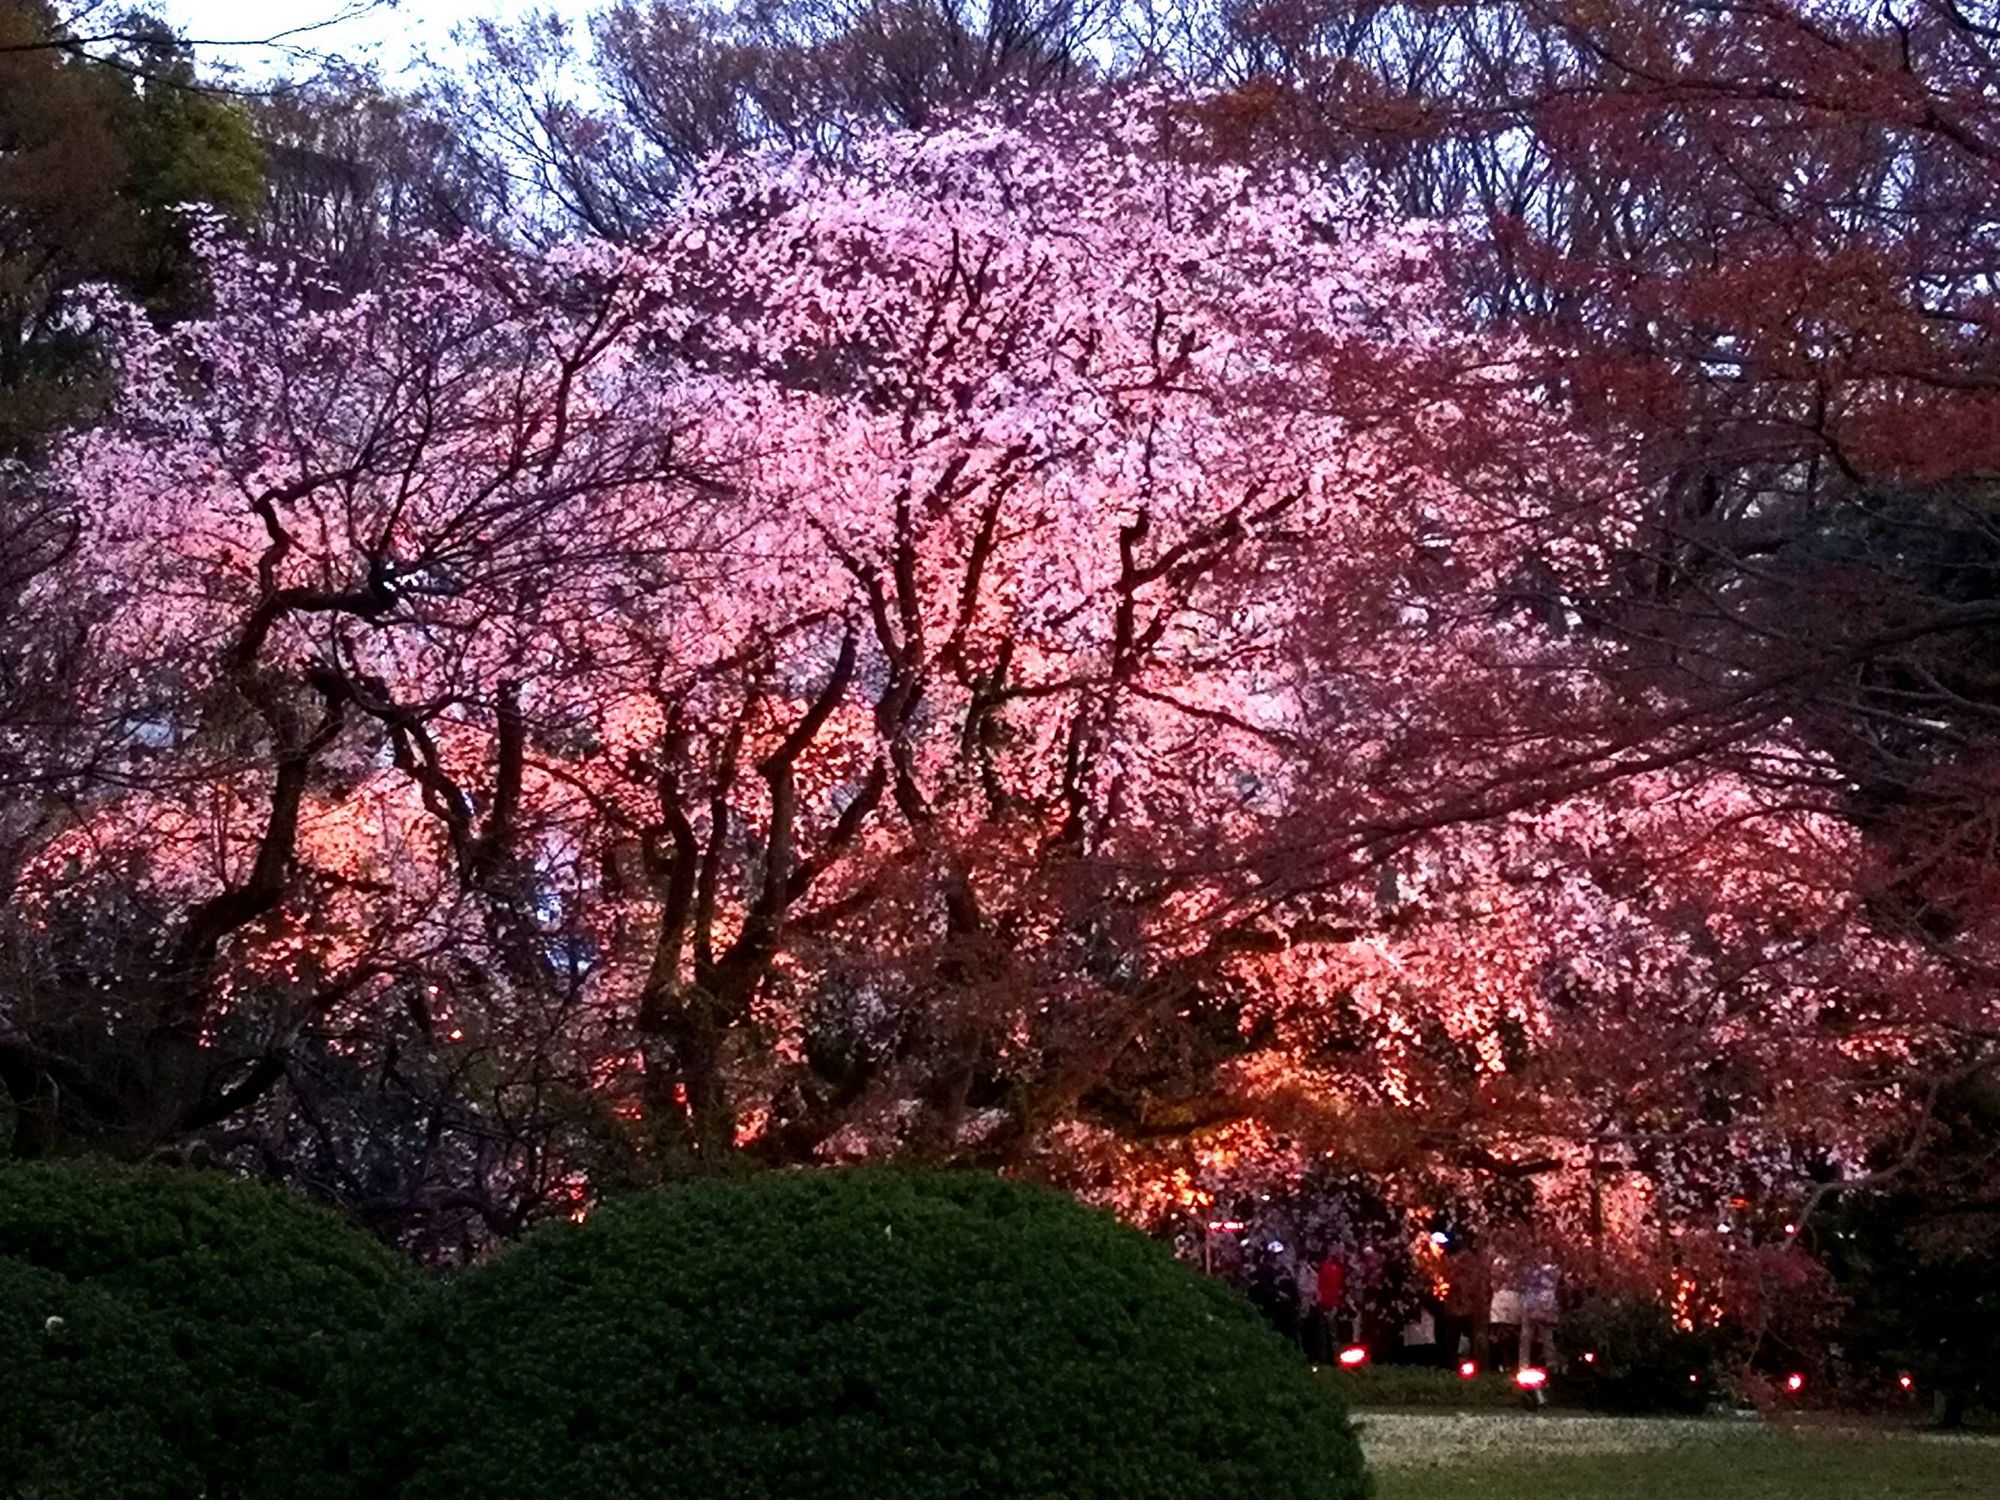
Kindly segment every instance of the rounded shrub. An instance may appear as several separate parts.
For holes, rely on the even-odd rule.
[[[0,1260],[0,1368],[6,1371],[5,1399],[0,1399],[0,1493],[23,1500],[71,1500],[104,1493],[130,1500],[171,1500],[202,1493],[202,1474],[186,1453],[177,1451],[176,1432],[200,1421],[200,1404],[164,1320],[93,1288],[17,1261]]]
[[[0,1494],[43,1500],[165,1500],[290,1495],[316,1470],[317,1404],[337,1367],[406,1300],[412,1277],[396,1257],[333,1215],[292,1195],[218,1174],[86,1163],[0,1165],[0,1368],[6,1372],[0,1431]]]
[[[342,1413],[347,1494],[393,1500],[537,1500],[556,1494],[603,1500],[961,1500],[970,1496],[1046,1497],[1050,1500],[1211,1500],[1220,1492],[1277,1500],[1355,1500],[1368,1490],[1358,1446],[1340,1401],[1235,1293],[1196,1274],[1140,1235],[1055,1193],[982,1176],[870,1170],[780,1174],[693,1184],[617,1201],[579,1225],[547,1228],[432,1299],[377,1344]]]

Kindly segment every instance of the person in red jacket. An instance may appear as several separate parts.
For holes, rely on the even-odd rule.
[[[1324,1357],[1330,1359],[1336,1355],[1342,1341],[1342,1322],[1345,1300],[1346,1270],[1343,1264],[1331,1256],[1321,1259],[1317,1274],[1316,1299],[1320,1323]]]

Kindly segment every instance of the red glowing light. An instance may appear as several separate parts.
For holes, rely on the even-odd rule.
[[[1582,1357],[1585,1364],[1594,1364],[1596,1360],[1596,1356],[1594,1352],[1585,1352]]]
[[[1792,1373],[1785,1378],[1785,1388],[1788,1392],[1796,1394],[1802,1390],[1805,1384],[1805,1377],[1799,1373]]]
[[[1898,1376],[1898,1384],[1901,1389],[1905,1391],[1909,1391],[1913,1389],[1914,1385],[1913,1377],[1906,1373]]]
[[[1690,1383],[1698,1384],[1700,1378],[1698,1373],[1690,1373],[1688,1378]]]
[[[1338,1361],[1343,1367],[1354,1368],[1366,1363],[1368,1356],[1367,1348],[1359,1345],[1352,1345],[1341,1349],[1337,1357]]]
[[[1525,1390],[1539,1389],[1547,1382],[1548,1374],[1546,1370],[1538,1367],[1524,1367],[1516,1371],[1514,1378],[1515,1384]]]
[[[1783,1232],[1788,1236],[1796,1235],[1798,1232],[1798,1226],[1794,1223],[1786,1223],[1783,1227]]]
[[[1464,1360],[1458,1366],[1458,1375],[1463,1379],[1472,1379],[1478,1374],[1478,1364],[1472,1360]]]

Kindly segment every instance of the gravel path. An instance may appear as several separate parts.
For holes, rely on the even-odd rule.
[[[1418,1412],[1358,1409],[1354,1414],[1369,1461],[1382,1468],[1411,1468],[1496,1456],[1557,1456],[1654,1451],[1696,1445],[1712,1447],[1785,1433],[1790,1423],[1776,1427],[1749,1418],[1631,1418],[1567,1414],[1507,1412]],[[1843,1427],[1837,1422],[1812,1421],[1798,1428],[1798,1436],[1889,1438],[1933,1444],[2000,1445],[2000,1436],[1978,1434],[1887,1432],[1878,1427]]]
[[[1491,1412],[1440,1413],[1357,1410],[1354,1414],[1370,1462],[1383,1467],[1414,1467],[1486,1456],[1539,1454],[1551,1456],[1648,1451],[1698,1444],[1709,1445],[1740,1441],[1763,1430],[1759,1422],[1738,1419],[1636,1418],[1539,1413]]]

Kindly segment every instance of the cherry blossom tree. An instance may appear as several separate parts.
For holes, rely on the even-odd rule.
[[[809,721],[847,780],[833,841],[857,828],[864,884],[829,886],[839,917],[797,911],[799,971],[821,1008],[848,992],[877,1032],[864,1068],[880,1075],[841,1124],[878,1132],[922,1107],[933,1150],[962,1142],[975,1112],[1004,1156],[1068,1111],[1155,1020],[1300,917],[1271,905],[1374,864],[1381,839],[1302,863],[1281,828],[1332,801],[1311,783],[1339,775],[1343,826],[1363,833],[1426,785],[1444,819],[1441,720],[1490,707],[1507,683],[1546,668],[1543,640],[1493,609],[1533,535],[1552,542],[1545,567],[1600,568],[1619,525],[1615,465],[1567,438],[1555,412],[1524,383],[1512,352],[1455,329],[1421,234],[1357,232],[1351,207],[1296,176],[1205,163],[1202,131],[1175,111],[1107,105],[1100,113],[886,140],[840,168],[769,158],[712,177],[670,242],[736,279],[713,294],[752,315],[696,325],[689,338],[759,437],[750,465],[801,568],[773,574],[794,611],[802,575],[822,582],[812,608],[852,622],[818,675],[867,712]],[[1367,685],[1394,678],[1461,685],[1414,710]],[[810,1141],[813,1100],[785,1096],[768,1127]],[[895,969],[852,961],[902,950]]]
[[[890,136],[841,169],[776,155],[717,169],[647,246],[577,246],[525,261],[470,240],[414,258],[380,291],[353,297],[211,243],[216,315],[162,337],[107,302],[99,317],[118,350],[124,419],[76,439],[60,471],[87,535],[37,587],[104,601],[94,712],[128,727],[118,769],[77,794],[35,856],[20,909],[52,953],[113,889],[147,933],[89,984],[148,1008],[203,1061],[192,1097],[149,1101],[144,1136],[228,1118],[282,1077],[293,1036],[401,985],[440,1013],[465,1007],[438,967],[468,963],[511,996],[560,993],[631,1042],[591,1066],[634,1069],[644,1132],[710,1157],[751,1139],[809,1154],[843,1127],[878,1135],[922,1101],[941,1149],[956,1149],[979,1090],[1023,1140],[1072,1104],[1161,1004],[1220,960],[1259,885],[1258,841],[1297,807],[1313,693],[1303,662],[1336,566],[1376,575],[1351,597],[1352,635],[1449,656],[1465,643],[1430,627],[1420,600],[1496,577],[1519,556],[1506,528],[1558,519],[1529,476],[1597,472],[1509,362],[1450,331],[1419,235],[1356,230],[1344,205],[1299,181],[1206,162],[1199,129],[1150,103],[1013,130],[977,123],[927,139]],[[804,1055],[839,1033],[858,1072],[830,1093]],[[1468,408],[1538,437],[1487,463]],[[285,990],[267,1020],[244,986]],[[223,1023],[256,1041],[217,1049]]]
[[[1820,879],[1841,965],[1804,979],[1797,1003],[1840,995],[1820,1029],[1878,1026],[1900,1037],[1863,1064],[1853,1043],[1833,1058],[1782,1025],[1791,1053],[1769,1063],[1813,1079],[1822,1121],[1846,1119],[1891,1140],[1916,1127],[1926,1099],[1992,1054],[1994,1016],[1985,1004],[1993,790],[1990,749],[1992,376],[1993,30],[1953,3],[1550,6],[1530,2],[1443,6],[1278,6],[1235,9],[1188,33],[1189,71],[1232,85],[1211,102],[1218,126],[1255,139],[1251,154],[1302,148],[1398,209],[1476,224],[1453,268],[1472,303],[1503,324],[1533,327],[1573,415],[1630,458],[1633,484],[1651,497],[1633,527],[1627,576],[1600,596],[1566,596],[1581,632],[1609,645],[1627,707],[1653,695],[1660,710],[1580,733],[1575,711],[1543,720],[1594,756],[1619,738],[1654,755],[1660,727],[1711,735],[1699,763],[1728,770],[1768,811],[1796,806],[1860,841]],[[1703,1038],[1706,1056],[1738,1055],[1759,1029]],[[1811,1171],[1829,1178],[1859,1168],[1852,1142]],[[1720,1202],[1723,1155],[1698,1175]],[[1705,1090],[1692,1074],[1673,1086],[1685,1105]],[[1682,1156],[1699,1134],[1670,1131]],[[1797,969],[1756,958],[1760,975]]]
[[[749,1158],[794,1164],[890,1153],[997,1164],[1076,1182],[1147,1219],[1210,1199],[1230,1172],[1300,1173],[1330,1152],[1464,1202],[1505,1181],[1602,1254],[1653,1253],[1730,1200],[1791,1202],[1826,1164],[1858,1160],[1939,1037],[1988,1027],[1983,928],[1943,951],[1882,911],[1893,889],[1836,756],[1770,692],[1702,696],[1612,611],[1656,514],[1625,432],[1586,425],[1542,346],[1476,318],[1446,273],[1464,250],[1454,230],[1388,221],[1285,157],[1244,164],[1214,110],[1116,92],[859,140],[841,160],[774,150],[710,163],[647,235],[525,253],[474,238],[409,246],[361,293],[206,236],[213,313],[165,334],[107,297],[93,314],[117,375],[117,419],[73,438],[40,481],[57,540],[15,588],[14,618],[86,622],[90,650],[57,675],[66,713],[20,739],[51,775],[4,779],[11,839],[0,1053],[20,1150],[72,1135],[134,1151],[193,1140],[311,1182],[440,1254],[636,1180]]]
[[[90,663],[73,686],[78,715],[104,738],[82,775],[28,789],[40,841],[14,884],[8,1047],[16,1113],[136,1150],[230,1118],[278,1085],[305,1037],[338,1048],[358,1015],[425,1010],[427,966],[449,961],[505,973],[513,984],[562,984],[563,970],[530,919],[545,897],[518,878],[523,743],[513,676],[564,658],[594,594],[700,540],[678,526],[699,486],[667,388],[632,381],[621,353],[657,298],[641,280],[572,261],[518,263],[471,242],[434,252],[380,292],[346,298],[212,240],[206,249],[217,313],[164,334],[111,301],[99,307],[100,332],[116,354],[122,418],[77,436],[53,473],[79,534],[64,556],[29,582],[21,611],[54,621],[74,607],[94,622]]]

